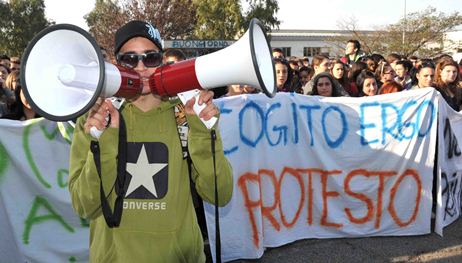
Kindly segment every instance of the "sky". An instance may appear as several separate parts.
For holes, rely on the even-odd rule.
[[[276,15],[281,22],[280,29],[339,29],[338,25],[341,20],[348,20],[353,17],[357,22],[358,29],[373,29],[385,25],[398,22],[404,15],[405,6],[407,14],[424,10],[429,6],[436,7],[438,11],[450,14],[456,11],[462,14],[462,0],[349,0],[279,0],[279,5],[280,9]],[[91,11],[94,6],[94,0],[45,0],[46,12],[46,17],[53,20],[57,23],[69,23],[88,29],[83,16]]]

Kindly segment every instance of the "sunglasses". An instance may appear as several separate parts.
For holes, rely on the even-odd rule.
[[[116,57],[118,64],[119,64],[124,67],[132,69],[136,67],[137,66],[139,61],[142,61],[145,66],[149,68],[160,66],[162,63],[162,52],[150,51],[143,54],[127,53],[121,54],[117,54]]]

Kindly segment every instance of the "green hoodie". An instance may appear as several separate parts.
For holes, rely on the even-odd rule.
[[[182,156],[182,150],[178,133],[174,111],[176,101],[161,102],[159,107],[146,112],[141,111],[131,103],[127,103],[122,112],[126,124],[128,148],[126,191],[121,222],[119,228],[109,228],[106,224],[100,206],[100,182],[90,148],[91,137],[83,131],[86,115],[78,119],[71,148],[69,186],[74,210],[83,218],[91,219],[90,228],[90,262],[138,262],[205,262],[202,237],[196,218],[191,195],[187,162]],[[189,125],[188,148],[193,163],[192,176],[198,193],[207,202],[214,203],[214,177],[210,133],[196,115],[187,117]],[[99,138],[103,187],[112,209],[116,196],[113,188],[116,176],[116,159],[118,147],[118,128],[108,128]],[[216,165],[218,180],[219,205],[223,206],[228,203],[232,196],[233,184],[231,168],[224,155],[220,136],[217,132],[216,151]]]

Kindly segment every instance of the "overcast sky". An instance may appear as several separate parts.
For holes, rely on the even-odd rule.
[[[405,2],[406,4],[406,13],[421,11],[430,6],[436,7],[438,11],[448,14],[452,13],[456,11],[462,14],[462,0],[356,0],[279,0],[279,5],[280,9],[277,16],[282,22],[280,26],[281,29],[337,29],[338,21],[351,17],[355,18],[360,29],[372,29],[378,26],[395,23],[404,16]],[[45,0],[47,18],[54,20],[57,23],[69,23],[77,25],[85,29],[89,29],[82,17],[93,9],[95,0]]]

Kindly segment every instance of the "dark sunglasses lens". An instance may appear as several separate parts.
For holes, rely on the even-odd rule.
[[[156,67],[160,65],[162,61],[162,54],[159,52],[149,52],[151,53],[147,53],[143,61],[146,67]]]
[[[130,68],[134,68],[137,66],[138,62],[138,58],[136,54],[121,54],[119,58],[119,62],[122,66]]]

